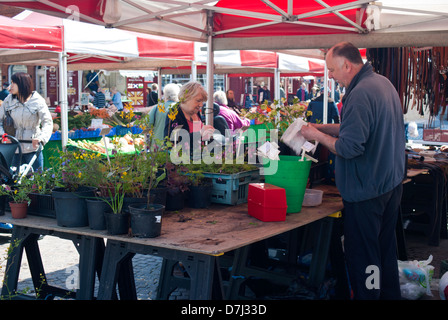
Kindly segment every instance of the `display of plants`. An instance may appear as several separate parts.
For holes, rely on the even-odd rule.
[[[74,130],[91,127],[90,126],[91,124],[91,120],[95,118],[95,116],[91,114],[86,112],[87,113],[81,113],[77,114],[69,113],[68,116],[68,129],[70,130]],[[60,117],[53,119],[54,124],[58,124],[59,128],[61,127],[61,121]]]
[[[267,132],[273,129],[278,129],[278,136],[280,137],[293,122],[298,118],[306,119],[310,115],[307,109],[308,104],[306,102],[302,102],[297,98],[294,99],[292,104],[287,104],[285,99],[283,97],[281,101],[275,100],[270,104],[266,100],[258,106],[255,112],[244,110],[241,111],[241,116],[251,120],[254,119],[260,123],[265,125]]]
[[[129,127],[133,125],[135,121],[140,119],[141,117],[141,113],[135,113],[133,108],[131,104],[130,106],[125,106],[122,111],[116,112],[109,117],[107,117],[103,119],[103,123],[106,124],[113,126],[118,126]]]

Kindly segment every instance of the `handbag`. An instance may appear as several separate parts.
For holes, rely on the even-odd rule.
[[[16,127],[15,129],[14,121],[10,114],[10,111],[6,111],[6,108],[4,108],[5,110],[5,115],[3,119],[3,128],[5,133],[11,136],[15,136],[16,132]]]

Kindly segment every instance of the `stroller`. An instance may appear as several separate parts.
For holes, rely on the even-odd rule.
[[[39,155],[43,148],[41,144],[29,163],[21,166],[20,168],[11,168],[12,161],[17,149],[18,149],[19,159],[19,163],[21,163],[22,155],[21,142],[28,143],[33,142],[29,140],[18,140],[14,137],[3,133],[0,143],[0,184],[12,186],[16,181],[20,181],[23,176],[26,176],[31,169],[33,164]],[[0,223],[0,232],[10,232],[12,228],[12,225],[7,223]],[[9,140],[12,143],[5,143]],[[1,211],[4,208],[0,208]]]

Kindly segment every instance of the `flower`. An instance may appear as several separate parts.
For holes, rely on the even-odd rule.
[[[56,186],[56,183],[60,178],[55,170],[51,168],[43,170],[39,169],[40,170],[34,172],[30,178],[31,179],[33,183],[34,189],[37,193],[44,194],[51,194],[52,189]]]
[[[30,202],[29,194],[34,191],[35,191],[36,187],[30,177],[25,176],[21,178],[21,180],[15,183],[12,187],[7,185],[2,185],[0,194],[4,195],[8,195],[12,200],[12,202],[20,203],[21,202]]]

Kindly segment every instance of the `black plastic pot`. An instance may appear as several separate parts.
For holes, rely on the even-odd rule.
[[[105,214],[104,212],[106,222],[107,230],[108,234],[112,235],[116,235],[127,234],[129,229],[129,213],[120,213],[106,212]]]
[[[131,204],[129,207],[130,211],[131,225],[132,235],[136,237],[147,238],[152,238],[160,236],[161,233],[162,217],[165,207],[159,204],[151,204],[147,209],[147,204],[143,204]]]
[[[88,216],[89,227],[94,230],[106,230],[106,223],[104,213],[110,210],[109,205],[103,200],[99,198],[93,199],[86,199],[86,203]]]
[[[174,211],[181,210],[184,208],[184,204],[185,198],[184,192],[179,191],[175,193],[169,192],[168,190],[166,198],[166,204],[165,209],[168,211]]]
[[[167,194],[168,187],[160,186],[159,187],[151,189],[150,193],[151,197],[152,195],[154,196],[153,203],[158,204],[162,204],[160,205],[166,206]]]
[[[29,196],[31,201],[28,210],[28,214],[33,215],[55,218],[55,212],[53,196],[49,194],[30,193]]]
[[[188,206],[192,208],[207,208],[211,203],[211,198],[212,184],[210,183],[211,184],[207,184],[195,186],[189,186],[188,202]]]
[[[81,227],[88,226],[88,219],[86,202],[85,200],[89,198],[93,198],[97,189],[93,187],[81,187],[74,192],[69,192],[62,188],[53,188],[52,194],[54,201],[56,218],[58,226],[67,227]]]
[[[147,203],[147,197],[138,198],[136,197],[127,197],[125,196],[123,200],[123,204],[122,211],[126,213],[129,213],[129,205],[136,203]],[[145,195],[147,194],[145,193],[144,193]]]

